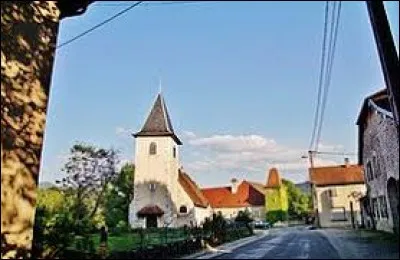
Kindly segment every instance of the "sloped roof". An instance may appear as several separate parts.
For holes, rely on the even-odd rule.
[[[135,137],[140,136],[170,136],[177,142],[180,146],[182,143],[176,135],[175,135],[167,108],[165,104],[163,96],[159,93],[156,98],[156,100],[142,128],[138,133],[134,134]]]
[[[264,206],[265,202],[265,197],[264,193],[259,190],[259,185],[257,188],[252,184],[246,181],[244,181],[239,185],[236,193],[231,193],[231,187],[223,187],[209,188],[201,189],[205,197],[206,197],[213,208],[231,208],[235,207],[258,206]]]
[[[197,185],[186,173],[181,170],[179,170],[179,175],[178,180],[180,184],[185,191],[196,206],[202,207],[204,208],[208,207],[209,203],[207,199]]]
[[[164,213],[164,211],[156,205],[147,205],[138,211],[137,214],[138,216],[149,215],[163,215]]]
[[[253,188],[254,188],[259,192],[263,194],[265,194],[266,188],[263,184],[255,182],[252,182],[248,181],[249,184],[253,186]]]
[[[314,184],[318,186],[335,185],[358,184],[364,183],[363,168],[358,165],[337,165],[339,166],[319,167],[309,169],[310,173],[311,181]]]
[[[363,102],[359,115],[357,119],[357,125],[360,125],[362,121],[364,121],[368,113],[367,114],[368,108],[368,101],[371,100],[373,101],[383,109],[388,110],[386,111],[391,112],[391,110],[388,97],[387,89],[386,88],[378,91],[366,97]]]
[[[266,186],[269,188],[273,188],[280,187],[282,185],[282,181],[279,174],[278,170],[275,168],[271,168],[269,172],[269,174],[267,184]]]

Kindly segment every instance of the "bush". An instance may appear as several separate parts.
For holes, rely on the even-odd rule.
[[[266,214],[266,218],[269,223],[273,224],[279,221],[281,221],[282,222],[287,220],[287,211],[277,210],[273,211],[268,211]]]

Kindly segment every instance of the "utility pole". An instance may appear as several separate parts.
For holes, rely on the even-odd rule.
[[[384,6],[383,1],[366,1],[366,3],[373,32],[379,55],[381,65],[388,93],[389,99],[395,122],[396,122],[398,137],[399,135],[399,110],[400,112],[399,103],[400,97],[398,81],[399,61],[389,24]]]
[[[319,217],[318,206],[316,190],[314,185],[311,181],[311,175],[314,168],[314,159],[313,157],[316,152],[317,151],[310,151],[312,150],[308,151],[308,157],[310,165],[309,172],[309,177],[311,188],[311,197],[312,201],[313,209],[315,209],[315,220],[317,221],[317,225],[318,227],[320,226],[319,221]]]

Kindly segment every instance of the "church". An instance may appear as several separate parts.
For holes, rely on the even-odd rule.
[[[180,163],[179,156],[179,147],[183,144],[174,131],[162,93],[158,93],[148,116],[141,130],[133,135],[135,138],[135,163],[134,196],[129,209],[129,222],[132,228],[176,227],[201,225],[204,219],[212,214],[211,206],[197,185],[183,169]]]

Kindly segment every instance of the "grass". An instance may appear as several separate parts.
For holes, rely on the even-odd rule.
[[[184,240],[188,238],[182,230],[177,230],[165,232],[164,230],[157,230],[159,231],[148,232],[144,232],[143,242],[138,232],[126,233],[115,235],[111,234],[108,238],[108,251],[129,251],[134,250],[141,247],[141,246],[146,247],[174,242]],[[100,234],[90,234],[90,240],[93,241],[93,245],[96,250],[99,246],[100,242]],[[83,237],[76,237],[76,240],[74,244],[70,249],[79,250],[75,243]]]

